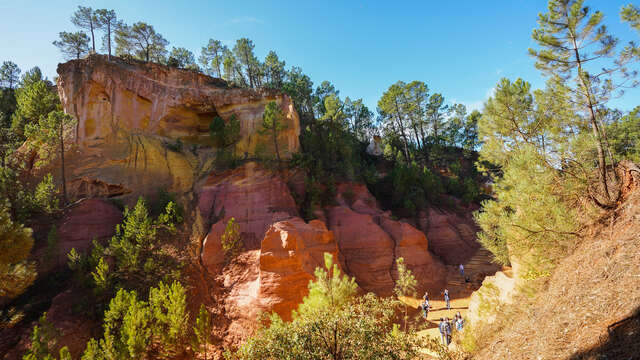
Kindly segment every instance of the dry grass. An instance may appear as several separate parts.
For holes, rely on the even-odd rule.
[[[537,285],[539,290],[533,298],[523,295],[509,308],[500,310],[504,313],[496,323],[483,329],[476,329],[479,352],[473,357],[479,359],[609,359],[622,358],[629,359],[640,358],[640,352],[624,354],[625,348],[619,355],[600,357],[610,339],[608,326],[630,317],[640,309],[640,192],[636,191],[630,198],[606,219],[588,229],[588,234],[571,255],[562,260],[551,276],[542,284]],[[637,329],[626,333],[634,335],[640,347],[640,334]]]

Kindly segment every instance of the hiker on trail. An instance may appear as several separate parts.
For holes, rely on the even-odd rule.
[[[448,289],[445,289],[444,292],[444,299],[446,303],[447,310],[450,310],[450,298],[449,294]]]
[[[430,305],[429,302],[428,294],[426,291],[423,297],[423,303],[421,304],[423,317],[425,318],[425,320],[427,319]]]
[[[446,343],[444,344],[447,346],[449,345],[451,341],[451,337],[452,329],[451,321],[449,318],[445,318],[444,325],[444,330]]]
[[[465,276],[464,269],[464,265],[462,264],[459,265],[459,270],[462,277],[464,278]]]
[[[448,344],[446,340],[445,334],[446,334],[445,328],[445,324],[446,324],[443,318],[440,318],[440,321],[438,326],[439,330],[443,344],[443,345],[447,346]]]
[[[456,315],[455,325],[455,329],[458,331],[462,331],[464,326],[464,321],[462,317],[459,312]]]

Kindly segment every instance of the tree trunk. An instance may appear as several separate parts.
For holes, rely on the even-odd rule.
[[[107,23],[107,36],[108,54],[108,58],[110,61],[111,53],[111,23],[109,20]]]
[[[403,123],[402,125],[402,120],[400,117],[400,113],[399,106],[397,102],[397,97],[395,100],[397,120],[401,135],[404,141],[404,156],[407,163],[408,164],[409,164],[408,141],[407,137],[405,133]]]
[[[273,138],[276,155],[276,156],[278,163],[279,168],[281,164],[277,140],[276,121],[274,120],[272,129],[273,133]]]
[[[59,133],[60,139],[60,144],[61,166],[61,173],[63,193],[63,206],[65,206],[66,205],[68,201],[66,185],[65,167],[64,148],[64,143],[63,132],[64,122],[65,121],[61,120]]]
[[[91,35],[92,39],[92,45],[93,53],[95,53],[95,43],[94,26],[93,21],[91,21],[90,26]]]
[[[574,53],[578,67],[578,77],[583,90],[583,96],[585,96],[587,100],[587,109],[589,113],[593,134],[597,141],[598,164],[601,180],[605,197],[610,206],[611,199],[608,188],[606,161],[605,155],[603,150],[602,141],[603,141],[601,132],[600,132],[594,108],[594,105],[591,98],[591,91],[583,77],[581,64],[582,63],[575,38],[572,32],[570,32]]]

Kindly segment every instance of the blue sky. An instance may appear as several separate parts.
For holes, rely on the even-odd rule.
[[[333,81],[343,97],[360,98],[373,110],[383,91],[396,80],[420,80],[427,83],[432,92],[441,92],[449,102],[461,102],[472,108],[480,108],[501,77],[521,77],[539,87],[544,86],[544,80],[533,66],[533,61],[527,54],[527,48],[532,47],[531,32],[536,25],[537,14],[546,10],[546,0],[375,1],[294,1],[218,1],[112,0],[108,1],[30,0],[0,0],[0,61],[12,60],[25,70],[38,64],[51,79],[62,56],[52,44],[58,32],[75,30],[68,19],[78,5],[114,9],[125,22],[145,21],[153,25],[172,45],[185,47],[197,54],[209,38],[217,38],[231,46],[236,38],[247,37],[254,41],[257,55],[262,59],[272,48],[290,65],[300,66],[317,85],[324,80]],[[619,8],[632,0],[586,0],[588,5],[605,13],[605,21],[612,32],[623,40],[640,40],[619,18]],[[621,98],[611,104],[627,111],[640,103],[640,89],[633,89]]]

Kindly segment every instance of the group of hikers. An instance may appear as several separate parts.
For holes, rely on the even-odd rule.
[[[438,326],[442,341],[445,346],[449,345],[451,341],[451,336],[454,329],[457,331],[462,331],[464,326],[464,321],[460,313],[461,312],[457,312],[452,320],[447,317],[440,318],[440,322]]]
[[[457,312],[452,320],[447,317],[440,318],[440,322],[438,326],[442,341],[445,346],[448,346],[451,341],[451,337],[453,330],[462,331],[464,326],[464,320],[459,312]],[[421,306],[422,310],[422,314],[425,320],[427,320],[429,309],[430,311],[430,305],[428,292],[425,292]],[[443,298],[445,302],[447,311],[451,309],[450,302],[450,295],[448,289],[444,289],[443,294]]]

